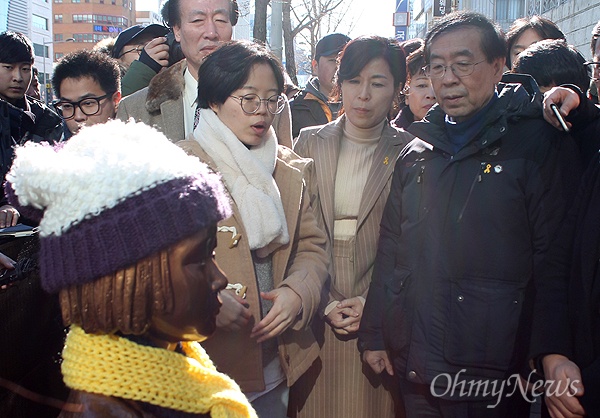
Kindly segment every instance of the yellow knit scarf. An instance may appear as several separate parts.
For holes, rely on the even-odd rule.
[[[85,333],[80,327],[72,325],[63,350],[62,372],[66,385],[72,389],[150,403],[154,405],[190,413],[210,413],[212,418],[256,417],[256,414],[237,384],[229,377],[217,371],[204,349],[197,342],[182,342],[184,352],[188,357],[163,349],[139,345],[127,339],[113,335],[94,335]]]

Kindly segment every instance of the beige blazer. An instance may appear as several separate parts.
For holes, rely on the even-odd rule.
[[[341,294],[335,286],[336,281],[335,272],[330,267],[331,281],[330,294],[323,306],[332,301],[358,296],[366,297],[371,278],[371,274],[376,253],[379,234],[379,226],[390,189],[393,170],[401,150],[414,136],[387,125],[375,150],[372,164],[362,196],[359,208],[353,258],[355,278],[343,278],[343,280],[354,280],[355,294]],[[302,129],[294,149],[301,156],[313,159],[315,164],[315,177],[310,179],[309,186],[312,204],[315,209],[319,226],[323,228],[327,235],[329,246],[333,241],[334,211],[334,188],[341,140],[346,117],[343,116],[325,125]]]
[[[305,173],[312,169],[312,161],[301,158],[288,148],[280,146],[273,176],[280,191],[290,238],[289,244],[277,248],[273,253],[273,275],[275,287],[288,286],[302,298],[302,311],[290,328],[278,337],[278,348],[280,360],[290,386],[305,372],[318,357],[319,348],[311,329],[311,321],[318,308],[324,284],[327,278],[328,260],[325,250],[326,239],[323,231],[318,228],[313,211],[310,207],[304,179]],[[250,336],[251,329],[261,318],[258,285],[251,254],[238,208],[231,198],[233,215],[219,223],[219,227],[226,227],[240,235],[237,243],[233,241],[233,232],[220,230],[217,236],[216,261],[228,278],[230,283],[239,283],[247,287],[246,298],[254,318],[247,327],[238,332],[217,331],[213,336],[202,344],[219,370],[231,376],[240,386],[244,392],[256,392],[264,390],[262,355],[261,348]],[[190,139],[177,143],[189,154],[195,155],[214,169],[216,168],[212,160],[195,140]]]

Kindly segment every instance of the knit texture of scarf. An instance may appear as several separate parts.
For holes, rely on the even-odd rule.
[[[137,401],[185,412],[199,414],[209,414],[214,418],[257,418],[256,414],[237,384],[229,377],[217,371],[213,363],[200,345],[194,342],[181,342],[183,350],[188,357],[178,353],[159,348],[139,345],[127,339],[113,335],[95,335],[85,333],[80,327],[72,325],[66,340],[63,352],[62,372],[66,385],[72,389]]]
[[[248,236],[250,250],[259,250],[273,242],[283,245],[290,241],[280,193],[273,177],[277,154],[277,139],[271,126],[261,144],[248,149],[218,117],[211,109],[201,109],[198,126],[194,132],[194,137],[215,163],[232,197],[239,209],[244,228]],[[259,254],[262,258],[268,254]]]

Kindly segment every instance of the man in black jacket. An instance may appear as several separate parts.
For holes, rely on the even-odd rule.
[[[23,143],[30,140],[38,142],[44,141],[53,142],[61,139],[63,127],[61,118],[43,103],[26,95],[32,76],[32,68],[34,60],[33,47],[30,40],[20,33],[8,31],[0,34],[0,174],[2,182],[12,163],[14,145]],[[19,214],[16,209],[5,203],[3,191],[0,200],[0,228],[17,225]]]
[[[434,106],[423,121],[415,122],[407,130],[418,137],[406,146],[396,166],[391,190],[381,224],[380,238],[375,268],[359,331],[359,346],[365,360],[378,374],[384,370],[398,377],[408,417],[438,416],[475,417],[529,417],[529,398],[525,388],[519,390],[519,373],[526,368],[534,287],[551,241],[562,218],[579,171],[566,169],[577,166],[575,145],[541,119],[541,99],[539,94],[529,95],[521,85],[500,83],[506,56],[506,43],[500,28],[484,16],[473,12],[455,12],[440,20],[427,35],[425,42],[425,72],[430,78],[439,105]]]
[[[328,100],[333,88],[333,80],[337,67],[337,57],[339,53],[350,40],[348,36],[338,33],[334,33],[321,38],[316,46],[315,56],[312,62],[313,73],[315,76],[310,79],[305,89],[296,96],[290,103],[290,107],[292,118],[292,135],[295,139],[302,128],[325,124],[337,118],[341,106],[341,102],[333,102]]]
[[[598,325],[598,313],[600,309],[599,262],[598,257],[600,246],[600,161],[598,152],[600,148],[600,110],[577,86],[569,85],[549,90],[544,100],[544,117],[558,129],[562,129],[549,105],[556,104],[565,117],[572,134],[579,144],[582,158],[587,167],[576,199],[560,230],[560,234],[551,247],[549,253],[549,263],[544,272],[544,285],[538,289],[533,326],[531,357],[551,388],[546,397],[546,403],[551,416],[555,418],[579,417],[583,416],[600,417],[600,329]]]

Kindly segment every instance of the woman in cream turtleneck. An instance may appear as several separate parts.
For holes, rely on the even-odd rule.
[[[378,376],[362,366],[356,340],[364,303],[369,287],[375,258],[380,221],[389,191],[394,166],[401,149],[412,137],[391,127],[386,118],[393,101],[406,79],[405,55],[395,40],[373,36],[358,38],[348,43],[340,55],[333,94],[343,103],[343,115],[329,124],[302,130],[295,146],[296,153],[314,159],[316,174],[309,185],[319,224],[327,234],[332,263],[330,269],[331,283],[323,298],[319,316],[313,322],[317,338],[322,346],[320,363],[315,364],[292,388],[290,403],[297,417],[394,417],[393,394],[398,394],[397,390],[390,390],[391,378]]]

